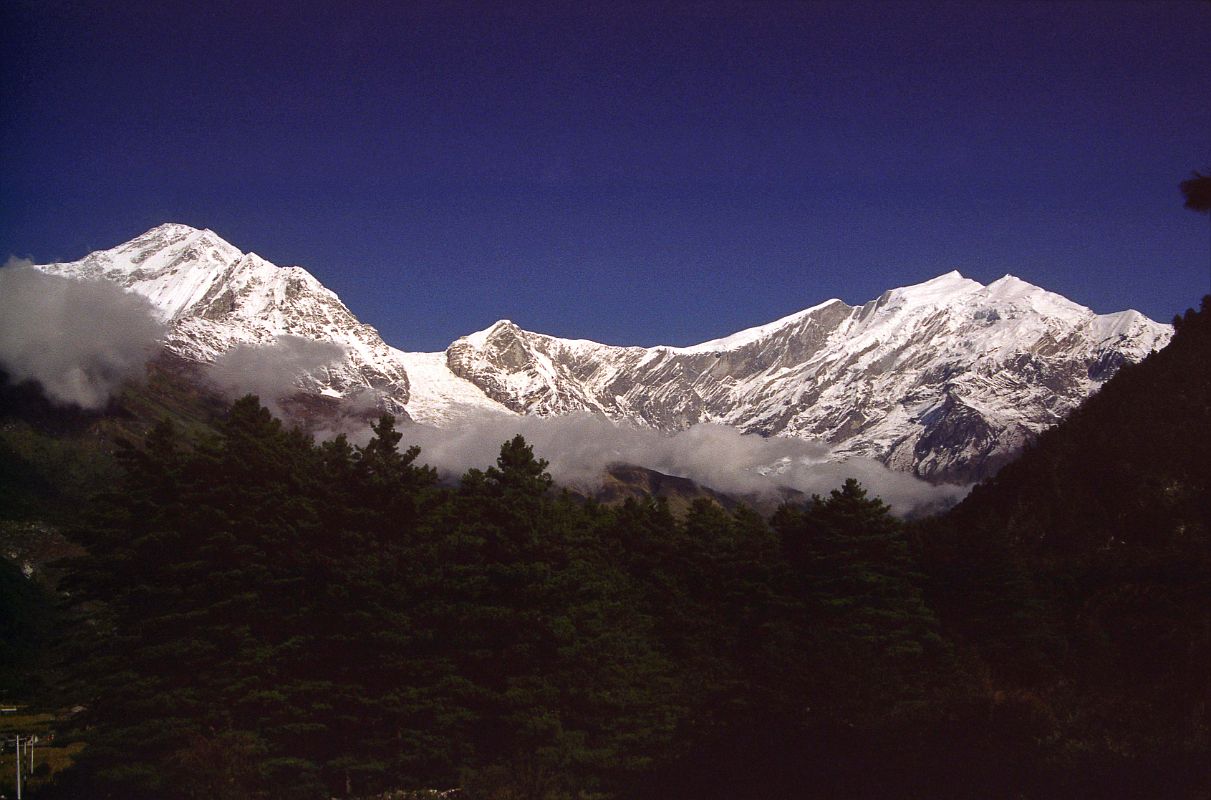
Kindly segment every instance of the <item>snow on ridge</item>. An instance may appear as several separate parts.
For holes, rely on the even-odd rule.
[[[1010,275],[985,286],[954,271],[919,284],[891,290],[858,308],[833,300],[770,323],[691,347],[620,348],[595,345],[599,352],[579,353],[567,341],[514,328],[514,336],[479,349],[464,338],[451,364],[492,398],[523,414],[549,415],[588,410],[670,431],[709,420],[759,434],[819,439],[833,443],[837,456],[862,455],[923,475],[981,477],[1033,436],[1053,424],[1106,381],[1120,360],[1137,360],[1168,340],[1170,328],[1129,312],[1105,320],[1087,308]],[[776,352],[746,347],[792,325],[837,302],[837,314],[824,311],[819,329],[803,327]]]
[[[953,301],[958,298],[986,288],[977,281],[965,277],[956,269],[928,280],[920,283],[893,289],[886,293],[889,299],[900,299],[906,304],[919,305]]]
[[[484,412],[515,416],[514,412],[487,396],[478,386],[456,375],[448,368],[445,353],[409,353],[392,348],[393,354],[409,375],[410,395],[406,408],[409,415],[415,422],[439,426],[480,417]]]
[[[191,235],[207,231],[214,232],[207,228],[199,228],[183,223],[173,222],[169,221],[153,227],[136,239],[145,238],[155,235],[173,235],[178,234],[187,235]]]
[[[1058,294],[1054,293],[1011,275],[1006,275],[986,286],[984,294],[988,302],[1005,306],[1011,306],[1049,316],[1062,318],[1073,322],[1094,316],[1092,310]]]
[[[726,336],[687,346],[678,346],[661,344],[649,346],[608,344],[588,339],[571,339],[527,330],[506,319],[501,319],[484,329],[458,338],[454,344],[465,344],[481,350],[500,329],[510,329],[526,336],[540,339],[566,349],[577,351],[602,350],[641,352],[653,356],[664,353],[695,354],[738,349],[760,340],[829,306],[843,302],[833,298],[765,324],[742,330]]]
[[[1103,347],[1118,347],[1138,359],[1145,357],[1151,352],[1161,349],[1168,344],[1174,333],[1172,326],[1167,325],[1159,326],[1143,314],[1133,309],[1095,316],[1090,325],[1094,335],[1098,338]]]
[[[520,330],[511,320],[506,319],[502,319],[483,329],[463,336],[456,340],[454,344],[464,342],[476,348],[482,348],[486,345],[489,338],[500,329],[514,328]]]
[[[842,301],[834,297],[819,304],[786,316],[772,322],[746,329],[727,336],[684,347],[660,346],[646,349],[653,350],[659,349],[681,354],[693,354],[717,351],[737,350],[747,345],[760,340],[781,329],[802,320],[815,312]]]
[[[208,362],[237,345],[270,345],[282,334],[338,344],[347,352],[343,365],[301,380],[306,390],[355,400],[369,390],[385,400],[385,409],[442,427],[482,413],[556,415],[586,411],[669,432],[702,422],[719,422],[750,433],[824,440],[833,444],[836,456],[863,455],[920,475],[974,475],[1064,414],[1105,381],[1121,361],[1137,360],[1167,342],[1173,331],[1132,310],[1103,316],[1009,274],[985,286],[955,270],[917,284],[893,289],[856,308],[834,298],[776,320],[691,346],[625,347],[525,331],[507,318],[460,338],[440,353],[405,353],[386,344],[372,327],[357,320],[335,294],[302,267],[279,267],[252,252],[244,254],[209,230],[169,222],[111,250],[41,269],[75,277],[108,278],[151,299],[174,326],[169,345],[185,356]],[[781,334],[777,346],[749,346]]]
[[[582,354],[602,350],[615,351],[628,350],[632,351],[654,349],[635,346],[613,345],[582,338],[573,339],[527,330],[508,319],[501,319],[484,329],[459,337],[450,346],[463,345],[482,350],[496,334],[503,330],[512,332],[516,335],[532,340],[541,341],[551,346]]]
[[[575,350],[595,349],[645,351],[651,358],[660,353],[688,355],[730,351],[741,349],[832,305],[845,303],[837,298],[831,298],[776,320],[693,345],[680,346],[660,344],[649,346],[607,344],[587,339],[571,339],[525,330],[509,319],[501,319],[484,329],[460,337],[455,341],[479,349],[485,347],[489,339],[503,328]],[[1075,309],[1084,308],[1009,274],[986,286],[973,279],[964,277],[957,269],[923,282],[889,290],[872,302],[877,310],[954,304],[965,298],[979,296],[981,300],[1008,299],[1025,296],[1041,295]]]
[[[332,396],[357,397],[370,389],[382,400],[385,410],[401,411],[408,398],[408,375],[374,328],[358,321],[335,294],[302,267],[279,267],[252,252],[244,253],[208,229],[198,229],[177,223],[166,223],[110,250],[95,252],[76,262],[40,266],[46,272],[70,277],[107,279],[149,299],[163,321],[170,324],[168,347],[182,356],[207,364],[237,346],[278,347],[284,336],[338,344],[346,353],[341,363],[320,373],[298,375],[296,387]]]

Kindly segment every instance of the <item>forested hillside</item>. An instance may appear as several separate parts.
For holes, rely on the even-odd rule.
[[[838,725],[852,731],[853,745],[925,696],[949,657],[909,572],[907,542],[898,523],[853,483],[808,511],[782,514],[777,535],[756,513],[699,502],[680,523],[659,503],[630,501],[612,511],[553,492],[542,464],[519,437],[503,445],[497,466],[466,474],[457,489],[441,489],[385,417],[363,449],[338,440],[320,445],[282,426],[251,397],[235,404],[219,437],[187,444],[166,424],[122,456],[127,475],[75,535],[90,554],[76,561],[63,587],[86,613],[70,640],[76,670],[71,697],[88,708],[75,722],[88,747],[57,788],[64,797],[312,797],[364,795],[387,789],[463,786],[471,796],[556,797],[594,791],[634,797],[702,788],[778,786],[791,775],[770,761],[759,772],[734,746],[768,761],[751,736],[815,737]],[[861,574],[814,586],[783,556],[788,547],[809,568],[827,571],[838,556]],[[875,612],[835,610],[863,596],[863,574],[885,576]],[[832,550],[848,534],[863,536],[853,560]],[[816,548],[806,530],[825,525],[832,539]],[[836,649],[836,668],[819,672],[825,651]]]
[[[854,481],[805,504],[785,506],[771,518],[702,498],[676,518],[661,501],[633,499],[609,508],[553,488],[544,463],[519,436],[503,444],[497,462],[444,487],[385,416],[363,448],[339,439],[319,444],[275,420],[252,396],[236,402],[214,434],[164,423],[120,453],[121,473],[68,533],[87,553],[62,565],[67,621],[58,627],[18,574],[5,578],[7,646],[28,666],[4,675],[8,690],[35,692],[47,707],[85,709],[61,725],[60,739],[86,743],[74,766],[37,790],[38,798],[366,798],[390,791],[460,788],[466,798],[1205,797],[1210,785],[1211,546],[1206,467],[1211,309],[1183,317],[1172,346],[1123,372],[1072,418],[946,517],[905,525]],[[55,634],[57,668],[46,670],[48,649],[27,620],[38,615]],[[28,681],[34,669],[54,686]]]
[[[917,540],[922,567],[929,576],[926,595],[962,657],[1035,729],[1055,785],[1085,796],[1181,797],[1211,795],[1211,513],[1211,300],[1208,296],[1200,309],[1176,318],[1173,345],[1123,369],[1105,388],[946,516],[922,525]]]

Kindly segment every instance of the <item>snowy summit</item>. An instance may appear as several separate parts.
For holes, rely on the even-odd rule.
[[[1103,315],[1010,275],[985,286],[954,271],[917,285],[892,289],[858,307],[832,299],[770,323],[689,347],[624,347],[527,332],[506,319],[457,340],[441,353],[407,353],[389,346],[302,267],[278,267],[232,245],[210,231],[167,223],[112,249],[93,253],[80,261],[38,267],[56,275],[110,280],[148,298],[171,328],[168,347],[180,356],[206,363],[239,345],[272,346],[282,335],[339,345],[345,355],[324,370],[299,376],[299,389],[340,398],[373,396],[380,407],[416,421],[442,426],[482,413],[550,416],[585,411],[669,432],[703,422],[726,424],[748,433],[819,440],[831,445],[833,457],[868,456],[896,469],[936,480],[971,480],[989,475],[1030,439],[1065,416],[1122,366],[1166,345],[1173,331],[1132,310]]]

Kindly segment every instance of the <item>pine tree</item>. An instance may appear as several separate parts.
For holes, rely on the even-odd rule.
[[[125,480],[101,496],[89,516],[71,535],[88,550],[88,555],[69,562],[63,587],[75,601],[79,620],[70,660],[75,666],[71,688],[75,701],[87,708],[76,724],[90,730],[89,745],[65,780],[87,790],[93,797],[154,797],[170,782],[164,767],[169,753],[199,731],[196,697],[190,692],[184,669],[193,654],[176,621],[180,612],[182,562],[191,560],[191,543],[183,537],[174,515],[180,504],[179,482],[182,466],[174,429],[166,423],[156,427],[142,451],[126,443],[119,455],[125,467]]]
[[[853,722],[874,722],[897,707],[923,700],[928,675],[945,650],[936,617],[923,600],[903,527],[881,500],[868,498],[865,489],[852,478],[826,500],[816,496],[798,519],[786,514],[781,519],[784,547],[801,578],[816,634],[817,674],[822,680],[815,706]]]
[[[67,583],[78,603],[101,604],[105,612],[89,615],[106,626],[80,661],[78,677],[88,710],[81,720],[88,728],[88,744],[69,779],[95,797],[177,797],[196,781],[182,770],[203,744],[242,735],[251,751],[263,754],[253,771],[240,771],[246,792],[272,787],[279,796],[321,795],[314,763],[287,752],[307,749],[300,740],[314,735],[297,721],[305,711],[291,705],[283,673],[301,642],[297,545],[317,525],[307,488],[313,448],[303,435],[285,430],[251,397],[235,403],[218,437],[185,452],[169,426],[158,427],[143,449],[129,448],[123,457],[128,473],[123,485],[103,499],[90,523],[76,533],[89,552],[75,564]]]

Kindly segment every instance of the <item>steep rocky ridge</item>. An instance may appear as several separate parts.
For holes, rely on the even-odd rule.
[[[971,481],[989,475],[1037,434],[1063,418],[1126,363],[1135,362],[1167,343],[1173,331],[1132,311],[1102,315],[1009,275],[986,286],[952,272],[918,285],[894,289],[859,307],[833,299],[762,326],[690,347],[622,347],[531,333],[506,320],[455,341],[444,353],[405,353],[388,346],[373,328],[359,322],[331,291],[300,267],[282,268],[235,248],[211,232],[168,223],[113,249],[92,254],[81,261],[40,267],[55,274],[109,279],[149,298],[172,327],[168,347],[181,356],[205,363],[240,344],[271,344],[282,334],[341,344],[346,353],[341,363],[299,378],[300,389],[337,398],[355,398],[371,391],[381,407],[420,422],[446,426],[485,412],[547,416],[586,411],[668,432],[711,421],[752,433],[821,440],[832,445],[834,457],[865,456],[933,480]]]
[[[372,390],[388,410],[404,415],[409,396],[408,376],[395,351],[384,342],[375,329],[358,321],[336,296],[303,268],[275,266],[253,253],[243,253],[210,231],[177,224],[164,224],[114,249],[95,252],[78,262],[45,265],[38,268],[55,275],[109,280],[148,298],[171,328],[167,344],[174,353],[201,362],[209,362],[237,345],[273,345],[279,336],[288,335],[339,344],[346,354],[340,363],[301,377],[301,389],[345,398]]]
[[[861,455],[876,458],[892,467],[935,479],[974,479],[989,475],[1033,436],[1060,420],[1126,362],[1135,362],[1167,342],[1172,331],[1132,311],[1101,315],[1009,275],[986,286],[953,272],[919,285],[892,290],[858,308],[834,299],[768,325],[692,347],[625,348],[527,333],[506,320],[456,342],[446,351],[450,369],[517,413],[547,415],[585,409],[663,429],[677,429],[700,422],[722,423],[763,435],[787,435],[830,442],[836,456]]]

